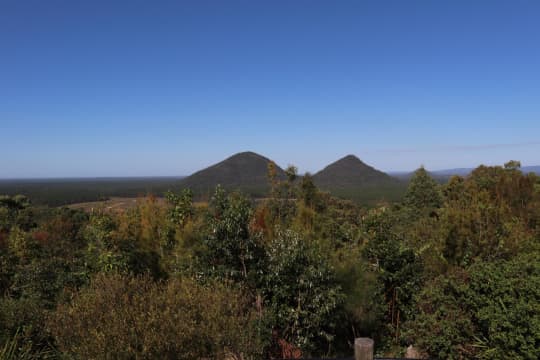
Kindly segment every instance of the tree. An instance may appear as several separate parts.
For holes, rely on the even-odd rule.
[[[170,206],[168,211],[168,215],[169,221],[177,226],[183,227],[188,220],[194,215],[193,202],[193,192],[189,189],[184,189],[180,194],[176,194],[170,191],[166,193],[166,199]]]
[[[537,253],[532,255],[524,255],[508,261],[486,262],[479,262],[467,269],[455,268],[452,272],[438,277],[427,284],[418,296],[418,313],[415,319],[407,326],[409,330],[406,337],[426,351],[431,358],[458,359],[540,359],[540,348],[537,343],[540,338],[540,261]]]
[[[295,180],[296,182],[298,172],[298,168],[297,167],[293,165],[289,165],[286,169],[285,172],[286,176],[289,183],[294,183]]]
[[[311,247],[295,233],[290,231],[280,231],[268,246],[268,267],[265,273],[263,293],[266,310],[266,318],[273,330],[280,337],[308,352],[313,350],[327,347],[332,340],[336,325],[337,312],[343,300],[343,295],[340,288],[336,283],[333,272],[328,263],[323,256],[316,248]]]
[[[421,167],[415,171],[413,176],[410,181],[408,188],[403,201],[404,205],[418,211],[430,211],[439,208],[442,204],[442,197],[438,185],[423,167]]]
[[[26,196],[22,195],[8,196],[2,195],[0,198],[0,234],[9,232],[12,227],[16,226],[26,231],[28,231],[36,226],[33,216],[30,200]]]
[[[439,212],[439,233],[438,238],[442,240],[442,254],[449,264],[453,265],[466,266],[481,260],[493,260],[512,257],[531,244],[532,232],[538,224],[540,197],[534,187],[536,176],[532,174],[524,175],[521,171],[509,168],[479,166],[467,178],[453,177],[444,188],[445,198],[445,205]]]
[[[362,250],[364,258],[372,264],[372,268],[375,272],[384,289],[384,294],[388,310],[385,321],[390,324],[394,337],[398,339],[401,323],[413,317],[415,312],[414,294],[421,290],[423,283],[423,277],[424,265],[422,260],[413,249],[406,245],[398,232],[393,227],[393,215],[387,211],[375,211],[364,218],[363,228],[369,240]]]
[[[512,160],[510,160],[504,164],[504,168],[508,170],[518,170],[521,168],[521,164],[520,161]]]
[[[302,178],[300,186],[300,196],[304,204],[308,207],[313,209],[317,198],[318,189],[317,188],[313,181],[313,179],[310,173],[306,173]]]
[[[237,193],[227,195],[223,189],[218,186],[210,203],[207,216],[208,216],[207,232],[204,242],[206,248],[202,256],[202,271],[208,271],[222,277],[245,281],[258,265],[261,260],[263,251],[261,241],[261,235],[250,233],[250,225],[253,211],[249,200],[242,195]]]
[[[272,161],[270,161],[267,166],[267,176],[269,180],[271,187],[271,192],[270,194],[272,198],[276,198],[279,197],[279,180],[277,176],[277,165]]]

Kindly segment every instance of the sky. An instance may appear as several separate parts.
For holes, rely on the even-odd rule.
[[[520,160],[523,165],[540,165],[540,2],[535,0],[446,1],[386,0],[360,1],[222,1],[146,1],[0,0],[0,178],[188,175],[240,151],[255,151],[283,165],[294,164],[302,171],[315,172],[346,154],[354,154],[368,164],[385,171],[407,171],[423,165],[431,170],[502,164],[510,159]]]

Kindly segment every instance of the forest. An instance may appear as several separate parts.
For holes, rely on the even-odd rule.
[[[410,180],[402,200],[367,207],[320,192],[309,175],[301,176],[290,166],[282,179],[269,166],[270,195],[256,200],[238,192],[230,192],[218,186],[208,203],[195,203],[190,189],[167,193],[165,204],[151,195],[139,199],[137,206],[120,212],[97,209],[89,211],[33,204],[33,199],[20,195],[0,196],[0,359],[272,359],[351,356],[354,337],[374,338],[377,356],[402,356],[410,344],[424,357],[434,359],[540,359],[540,177],[522,172],[518,161],[511,161],[502,166],[480,166],[465,177],[455,176],[443,184],[436,182],[425,169],[419,167]]]
[[[92,178],[38,179],[0,179],[0,194],[13,196],[23,194],[31,200],[33,205],[45,205],[53,207],[71,204],[104,200],[113,197],[136,197],[151,193],[160,195],[171,189],[176,189],[182,177],[129,177],[125,178]]]

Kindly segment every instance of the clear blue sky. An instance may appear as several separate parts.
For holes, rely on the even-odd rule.
[[[149,1],[0,0],[0,178],[15,177],[186,175],[240,151],[251,150],[272,158],[280,165],[295,164],[303,171],[314,172],[349,152],[381,170],[412,170],[423,164],[430,169],[475,166],[481,164],[501,164],[510,159],[521,160],[523,165],[540,165],[540,1],[443,1],[385,0],[361,1]]]

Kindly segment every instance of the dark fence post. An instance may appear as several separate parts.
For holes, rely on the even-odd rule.
[[[374,360],[374,341],[369,338],[356,338],[354,344],[355,360]]]

